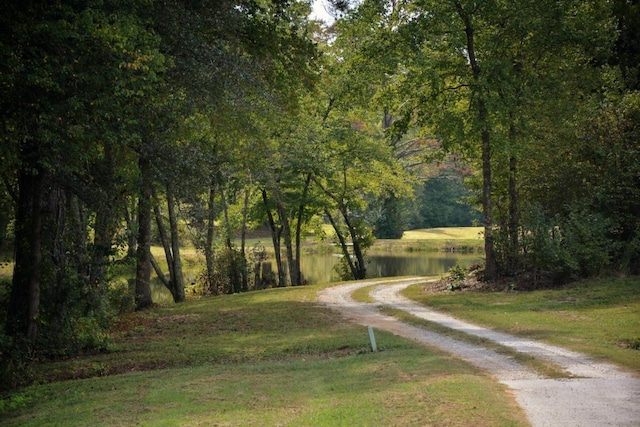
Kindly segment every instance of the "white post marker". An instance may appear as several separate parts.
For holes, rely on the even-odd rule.
[[[377,347],[374,334],[373,328],[370,326],[368,326],[368,330],[371,346],[371,348],[373,352],[377,352]]]

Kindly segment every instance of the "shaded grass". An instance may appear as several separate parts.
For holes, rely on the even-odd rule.
[[[457,425],[500,426],[527,425],[524,416],[504,387],[464,362],[381,331],[376,332],[380,353],[369,352],[366,328],[344,322],[338,315],[315,302],[320,285],[262,291],[194,300],[178,305],[162,306],[124,318],[113,330],[113,346],[110,352],[69,360],[42,363],[38,368],[39,378],[44,384],[22,389],[20,397],[28,402],[24,407],[4,413],[0,425],[40,426],[117,425],[276,425],[359,426],[382,425]]]
[[[640,337],[640,277],[623,278],[595,279],[574,283],[561,289],[526,292],[500,292],[496,293],[458,292],[430,293],[424,290],[422,285],[413,286],[404,291],[405,296],[438,310],[467,321],[524,337],[538,340],[557,345],[616,363],[640,374],[640,352],[625,343],[633,342]]]

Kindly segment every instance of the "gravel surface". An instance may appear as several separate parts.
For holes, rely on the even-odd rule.
[[[399,295],[400,291],[410,285],[425,282],[424,278],[377,280],[354,282],[325,289],[319,293],[319,301],[339,312],[346,318],[357,323],[383,330],[439,348],[483,369],[513,390],[517,401],[527,414],[532,426],[640,426],[640,380],[609,364],[598,363],[583,355],[561,348],[483,328],[434,311]],[[381,314],[377,308],[382,305],[403,310],[423,319],[439,323],[447,327],[488,339],[522,353],[554,363],[568,372],[572,378],[558,379],[544,378],[537,372],[520,364],[508,357],[486,348],[469,344],[401,322],[392,317]],[[350,295],[357,288],[380,284],[370,293],[377,303],[362,303],[354,301]]]

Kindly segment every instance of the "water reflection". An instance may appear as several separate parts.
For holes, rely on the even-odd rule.
[[[367,278],[375,278],[399,276],[436,276],[444,274],[453,266],[457,264],[469,266],[480,261],[478,254],[465,254],[422,252],[402,252],[404,253],[376,254],[368,254],[367,259]],[[304,279],[310,284],[333,282],[341,280],[336,268],[339,264],[341,258],[336,254],[311,254],[302,256],[301,263],[301,268]],[[168,304],[173,302],[171,295],[167,289],[159,282],[156,278],[152,283],[152,297],[155,303]],[[189,283],[196,278],[185,274],[185,283]],[[272,271],[276,271],[274,260],[268,260],[272,265]]]
[[[401,253],[399,254],[372,254],[367,256],[367,278],[374,278],[413,275],[424,276],[443,275],[453,266],[457,264],[468,266],[480,261],[477,254],[427,253]],[[311,284],[332,282],[341,280],[336,270],[340,261],[339,257],[333,254],[315,254],[303,256],[301,260],[301,268],[304,278]]]

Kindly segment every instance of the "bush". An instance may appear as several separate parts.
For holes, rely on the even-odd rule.
[[[571,279],[594,276],[604,273],[611,262],[611,253],[615,244],[607,237],[611,226],[610,221],[600,214],[592,212],[581,206],[576,205],[568,208],[566,216],[555,220],[545,215],[540,208],[529,209],[529,214],[525,221],[522,243],[522,250],[518,255],[522,260],[523,270],[533,274],[534,281],[549,278],[556,282],[564,282]]]
[[[448,278],[448,290],[453,291],[462,289],[463,284],[467,276],[468,271],[462,265],[456,264],[448,270],[449,277]]]
[[[611,227],[611,222],[601,214],[588,211],[585,207],[573,206],[561,226],[561,230],[563,239],[562,244],[565,254],[565,262],[574,276],[581,277],[588,277],[602,274],[610,263],[610,258],[614,243],[607,236]]]
[[[6,392],[27,384],[31,382],[33,378],[32,361],[33,363],[33,352],[31,346],[25,341],[19,341],[4,334],[4,329],[0,329],[0,392]]]
[[[198,276],[195,285],[189,287],[189,293],[196,295],[208,295],[231,294],[249,290],[249,284],[248,277],[246,277],[246,287],[243,275],[248,275],[246,260],[240,251],[233,249],[225,248],[216,252],[216,257],[214,261],[213,277],[210,277],[206,269],[201,272]]]

